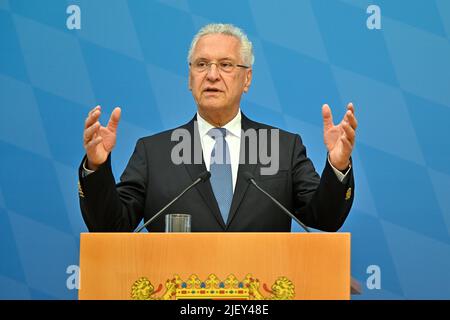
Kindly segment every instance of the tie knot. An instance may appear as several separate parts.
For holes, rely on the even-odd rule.
[[[208,131],[208,135],[214,139],[215,140],[218,138],[223,139],[221,138],[225,138],[227,134],[227,130],[224,128],[212,128]]]

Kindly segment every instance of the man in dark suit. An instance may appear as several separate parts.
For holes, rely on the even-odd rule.
[[[110,155],[116,141],[116,132],[121,112],[120,108],[114,109],[106,127],[101,126],[98,120],[102,111],[99,105],[89,113],[85,123],[84,142],[86,153],[79,170],[79,186],[80,204],[84,219],[90,231],[119,231],[128,232],[135,229],[142,219],[147,220],[207,169],[211,172],[211,180],[197,185],[168,209],[167,213],[186,213],[192,215],[192,231],[215,232],[227,231],[236,232],[289,232],[291,227],[291,220],[277,206],[247,182],[244,176],[246,172],[252,174],[257,182],[305,224],[314,228],[329,231],[337,231],[343,224],[350,210],[353,199],[354,180],[351,165],[351,153],[353,149],[357,124],[353,104],[349,104],[344,119],[334,126],[330,108],[325,104],[322,109],[324,124],[324,140],[329,154],[321,178],[316,172],[312,163],[308,158],[300,136],[250,120],[240,111],[240,100],[243,93],[248,91],[251,83],[253,58],[252,44],[241,30],[231,25],[213,24],[203,27],[193,39],[188,58],[190,68],[189,77],[189,87],[198,106],[198,112],[191,121],[180,127],[138,140],[135,150],[117,186],[112,173]],[[158,218],[147,227],[149,231],[158,232],[164,231],[164,218]],[[268,170],[266,158],[260,155],[270,155],[275,164],[275,170]],[[184,134],[189,138],[182,142],[178,139]],[[180,149],[181,142],[189,147]]]

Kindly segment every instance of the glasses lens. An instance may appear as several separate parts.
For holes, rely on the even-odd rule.
[[[204,61],[199,61],[194,63],[194,69],[199,72],[205,71],[208,67],[208,64]]]
[[[233,70],[234,66],[231,62],[220,62],[220,64],[219,65],[221,70],[225,72],[231,72]]]

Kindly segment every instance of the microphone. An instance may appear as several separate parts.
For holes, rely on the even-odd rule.
[[[211,175],[212,174],[208,171],[203,171],[198,177],[195,181],[186,188],[178,195],[171,201],[160,210],[150,219],[142,225],[142,226],[135,229],[134,232],[137,233],[141,232],[144,228],[157,218],[170,206],[180,198],[188,191],[195,186],[201,182],[207,182]]]
[[[251,173],[247,172],[244,172],[243,175],[246,180],[252,184],[261,192],[265,195],[281,209],[286,214],[299,224],[306,232],[310,232],[309,228],[305,225],[288,210],[279,202],[273,197],[258,185],[255,180]]]

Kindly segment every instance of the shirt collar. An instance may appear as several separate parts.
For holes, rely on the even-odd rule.
[[[223,128],[227,129],[227,131],[237,137],[241,137],[241,121],[242,117],[240,109],[239,108],[237,115],[230,121],[221,128]],[[209,130],[215,127],[209,123],[203,118],[202,118],[198,112],[197,113],[197,118],[199,133],[201,138],[203,138],[203,136],[207,135]]]

